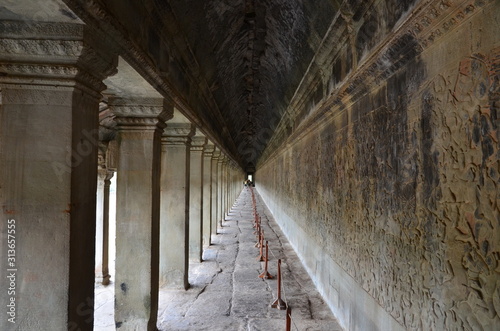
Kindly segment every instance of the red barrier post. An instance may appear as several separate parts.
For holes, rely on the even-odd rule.
[[[259,276],[259,278],[268,279],[273,279],[273,277],[268,271],[268,241],[266,241],[266,247],[265,262],[265,266],[264,270]]]
[[[264,231],[262,230],[261,229],[260,246],[259,244],[260,249],[260,253],[258,257],[257,258],[258,261],[264,261],[263,251]]]
[[[291,309],[292,308],[288,307],[286,313],[286,331],[290,331],[291,329]]]
[[[256,221],[254,228],[256,228],[256,230],[252,233],[254,234],[258,234],[259,232],[260,226],[260,222],[258,221]]]
[[[260,247],[261,239],[263,235],[263,231],[261,229],[259,224],[259,226],[257,230],[257,241],[254,247]]]
[[[271,305],[272,308],[276,308],[280,310],[283,310],[287,308],[287,306],[285,302],[281,299],[281,259],[279,259],[278,262],[278,273],[277,278],[278,276],[278,283],[277,281],[278,287],[277,294],[277,298]]]

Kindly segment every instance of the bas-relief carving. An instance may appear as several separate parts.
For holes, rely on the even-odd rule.
[[[68,56],[79,56],[82,52],[84,46],[83,41],[67,40],[60,40],[56,41],[50,40],[30,40],[8,39],[0,39],[0,47],[3,51],[4,54],[15,55],[22,55],[27,56],[31,55],[42,56],[61,56],[59,57]]]
[[[0,23],[0,46],[0,72],[3,76],[4,83],[33,85],[34,78],[39,85],[48,87],[75,86],[97,97],[99,92],[105,88],[102,79],[115,71],[117,56],[91,48],[100,46],[88,33],[84,33],[84,27],[79,24],[22,22],[5,21]],[[75,85],[74,80],[80,84]]]
[[[43,35],[55,37],[72,37],[83,34],[84,26],[83,24],[66,23],[59,23],[55,24],[51,22],[20,21],[9,21],[5,20],[0,22],[0,27],[1,35],[9,37],[18,37],[16,36],[30,37]]]
[[[377,2],[372,9],[381,13],[380,22],[373,22],[364,17],[362,21],[367,21],[368,31],[350,26],[352,11],[348,11],[338,17],[335,26],[325,38],[328,40],[316,54],[319,66],[313,65],[303,81],[270,142],[267,146],[259,163],[262,164],[279,150],[290,133],[286,123],[295,122],[292,131],[303,121],[307,119],[306,126],[321,120],[331,108],[349,104],[357,99],[358,94],[366,93],[365,88],[373,83],[380,84],[401,67],[406,65],[408,60],[430,47],[438,40],[473,16],[481,13],[487,6],[492,4],[495,0],[463,0],[415,1],[415,7],[412,14],[396,34],[385,34],[396,21],[401,21],[401,15],[405,16],[409,7],[413,0],[395,1]],[[352,65],[351,56],[358,56],[365,51],[365,46],[353,46],[354,52],[349,48],[342,52],[335,51],[329,54],[331,61],[327,61],[324,48],[333,49],[345,43],[340,36],[336,39],[337,34],[343,29],[346,22],[350,22],[347,26],[352,39],[360,38],[371,45],[374,39],[384,40],[387,45],[379,52],[379,56],[366,56],[362,63],[357,63],[358,67]],[[314,85],[322,78],[325,89],[326,102],[321,103],[315,102],[307,103],[314,91]],[[309,113],[311,110],[312,115],[309,119],[300,117],[299,114]],[[361,4],[357,1],[356,6],[365,7],[368,2]],[[357,10],[359,17],[363,16],[364,10]],[[384,29],[382,22],[386,22],[389,26]],[[324,75],[331,71],[330,77]],[[350,76],[346,81],[344,75]],[[313,109],[318,105],[320,109]],[[374,47],[371,51],[377,51]],[[344,6],[349,3],[345,1]]]
[[[74,67],[63,66],[53,65],[41,65],[19,64],[8,64],[2,63],[0,66],[0,72],[7,74],[14,75],[30,75],[43,76],[48,75],[52,77],[75,77],[78,73],[78,69]]]
[[[439,152],[438,165],[441,196],[439,200],[440,207],[430,211],[443,229],[440,242],[446,244],[447,250],[439,262],[449,267],[449,301],[445,305],[453,312],[464,327],[475,329],[492,329],[500,325],[499,303],[500,295],[498,288],[500,277],[500,211],[498,203],[499,199],[499,145],[498,116],[500,47],[487,54],[476,54],[462,60],[457,68],[444,73],[431,82],[427,89],[433,106],[433,120],[437,123],[435,135],[435,150]],[[433,272],[436,277],[441,277],[441,272]]]
[[[274,186],[279,205],[306,232],[391,315],[408,330],[495,330],[500,324],[500,239],[499,176],[498,85],[500,50],[495,48],[489,55],[476,54],[460,62],[459,66],[443,73],[410,95],[411,102],[402,114],[391,112],[390,105],[378,109],[360,119],[359,124],[347,127],[327,126],[307,136],[258,171],[260,180]]]

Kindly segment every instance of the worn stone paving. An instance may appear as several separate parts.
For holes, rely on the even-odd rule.
[[[191,287],[187,290],[160,289],[158,328],[164,330],[285,330],[285,311],[269,307],[277,294],[277,278],[264,280],[258,277],[264,267],[264,262],[257,262],[258,250],[255,246],[256,240],[253,227],[253,212],[250,188],[245,188],[237,199],[218,234],[212,237],[212,245],[204,250],[203,263],[190,263],[189,280]],[[342,330],[319,294],[289,243],[256,192],[257,208],[270,249],[268,269],[271,275],[276,276],[278,258],[282,259],[283,290],[282,297],[292,308],[292,330],[308,330],[331,331]],[[100,286],[96,287],[96,316],[95,329],[105,331],[114,329],[113,317],[112,286],[105,287]]]

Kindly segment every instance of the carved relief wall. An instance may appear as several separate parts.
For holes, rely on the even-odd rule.
[[[448,27],[458,22],[449,18],[444,20],[449,36],[438,23],[430,33],[431,18],[427,23],[425,38],[417,38],[419,51],[393,73],[366,87],[366,92],[355,96],[347,93],[335,102],[325,96],[324,101],[330,108],[316,110],[321,116],[298,128],[281,147],[283,151],[271,153],[258,167],[259,187],[279,223],[280,219],[292,222],[311,239],[304,245],[319,247],[343,270],[342,275],[328,275],[332,278],[350,277],[403,328],[410,330],[499,330],[500,326],[500,152],[499,112],[500,44],[497,31],[491,24],[499,21],[499,7],[497,2],[453,30]],[[325,277],[315,265],[314,256],[305,256],[300,243],[292,241],[325,294],[333,283],[322,282]],[[461,7],[477,10],[487,2],[475,1]],[[376,320],[367,309],[357,315]],[[331,306],[342,305],[327,297]],[[424,29],[419,20],[414,26]],[[295,237],[290,229],[288,237]]]

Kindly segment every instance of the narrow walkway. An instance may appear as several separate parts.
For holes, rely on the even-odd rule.
[[[265,280],[257,276],[263,272],[264,262],[257,261],[259,250],[255,247],[256,239],[254,234],[251,189],[244,189],[232,208],[217,236],[212,236],[212,245],[204,251],[203,263],[190,264],[190,289],[186,291],[161,289],[160,294],[158,326],[160,330],[285,330],[286,311],[269,307],[277,295],[277,278]],[[282,297],[292,309],[292,330],[310,330],[331,331],[342,330],[317,291],[295,253],[269,212],[254,189],[257,207],[265,237],[269,244],[269,273],[273,276],[277,276],[277,259],[283,260],[281,266],[283,281]],[[106,302],[96,299],[96,330],[105,331],[112,329],[112,303]],[[98,287],[96,296],[108,301],[113,290],[109,288]],[[103,319],[101,314],[109,317]]]

